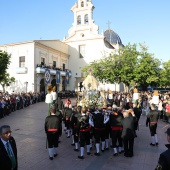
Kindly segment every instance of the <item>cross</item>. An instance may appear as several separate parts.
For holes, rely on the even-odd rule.
[[[110,26],[111,22],[109,20],[106,24],[108,25],[108,29],[110,29]]]
[[[90,68],[89,70],[90,76],[92,72],[92,68]]]

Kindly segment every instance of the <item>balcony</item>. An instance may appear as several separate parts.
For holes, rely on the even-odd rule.
[[[52,68],[38,67],[40,66],[36,67],[36,73],[39,74],[44,74],[46,69],[49,69],[50,71],[51,76],[52,75],[56,75],[56,72],[59,71],[60,71],[60,75],[62,76],[66,76],[66,73],[68,70],[65,71],[53,69]],[[73,76],[72,75],[72,74],[69,70],[69,77]]]
[[[26,74],[28,71],[27,67],[19,67],[17,68],[16,69],[16,73],[19,74]]]

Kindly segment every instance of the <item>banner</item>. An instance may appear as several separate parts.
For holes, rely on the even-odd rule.
[[[50,78],[51,78],[50,74],[50,70],[48,69],[46,69],[45,72],[45,82],[46,84],[50,84]]]
[[[60,71],[57,71],[56,74],[56,84],[60,84]]]
[[[66,84],[69,84],[69,72],[66,72]]]

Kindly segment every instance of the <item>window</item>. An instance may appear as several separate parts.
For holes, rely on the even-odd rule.
[[[45,65],[45,58],[41,58],[41,65]]]
[[[81,4],[81,7],[84,7],[84,2],[82,0]]]
[[[63,71],[65,71],[65,64],[63,62]]]
[[[81,18],[80,14],[77,18],[77,25],[80,25],[81,23]]]
[[[21,56],[20,58],[19,56],[19,67],[25,67],[25,56]]]
[[[56,67],[56,61],[53,61],[53,67]]]
[[[84,24],[88,24],[88,15],[87,13],[84,17]]]
[[[85,45],[80,45],[79,48],[79,56],[80,58],[84,58],[85,56]]]

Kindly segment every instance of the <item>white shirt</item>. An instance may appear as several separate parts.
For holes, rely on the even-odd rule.
[[[56,100],[57,98],[57,93],[55,92],[50,93],[52,94],[53,98],[53,100]]]

